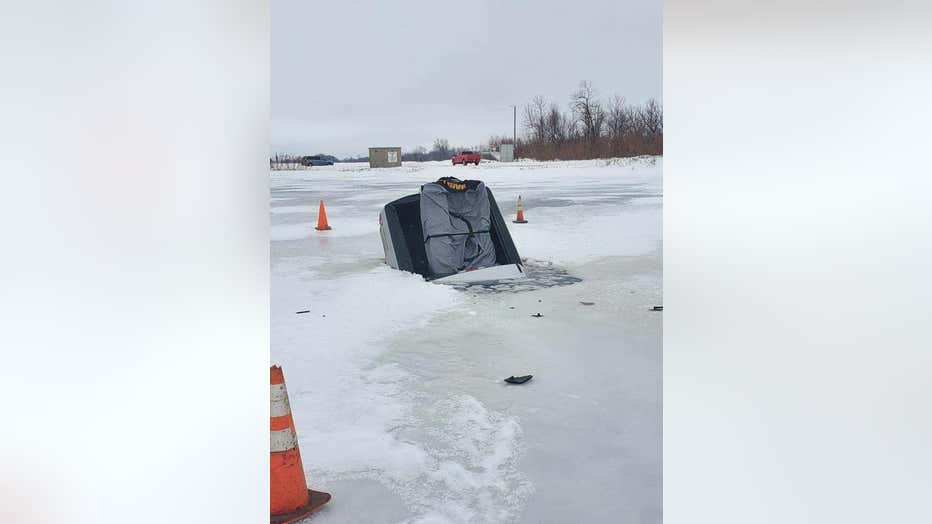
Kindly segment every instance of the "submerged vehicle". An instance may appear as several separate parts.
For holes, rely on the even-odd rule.
[[[523,265],[492,193],[481,181],[444,177],[435,182],[422,185],[419,193],[406,196],[386,204],[380,213],[380,234],[387,263],[393,268],[420,274],[426,279],[440,283],[467,283],[500,281],[526,278]]]

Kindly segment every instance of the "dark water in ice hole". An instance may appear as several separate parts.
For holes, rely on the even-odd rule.
[[[557,286],[563,286],[572,285],[582,281],[582,279],[569,274],[567,270],[550,262],[532,259],[522,259],[527,279],[514,281],[494,282],[486,282],[455,284],[449,284],[453,288],[478,294],[495,293],[512,293],[525,292]]]

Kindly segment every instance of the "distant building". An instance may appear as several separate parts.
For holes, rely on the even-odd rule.
[[[514,161],[514,144],[500,144],[500,156],[499,160],[502,162],[510,162]]]
[[[402,164],[402,155],[400,147],[373,147],[369,149],[369,158],[370,168],[393,167],[400,167]]]

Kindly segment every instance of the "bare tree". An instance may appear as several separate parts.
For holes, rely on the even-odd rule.
[[[605,112],[597,98],[595,91],[590,82],[582,81],[578,90],[571,97],[570,107],[582,126],[583,134],[586,140],[592,143],[596,142],[602,135],[602,131],[605,121]]]
[[[405,161],[413,161],[420,162],[425,161],[429,159],[429,154],[426,148],[422,144],[410,149],[403,153],[402,158]]]
[[[631,124],[630,119],[630,115],[625,105],[625,98],[617,95],[615,95],[609,104],[607,115],[606,124],[608,133],[611,138],[616,141],[622,139],[625,134],[629,129]]]
[[[490,151],[494,151],[499,150],[502,144],[513,144],[514,141],[512,135],[492,135],[488,140],[486,145]]]
[[[663,125],[662,108],[658,102],[654,99],[650,99],[641,109],[639,113],[640,125],[643,133],[649,138],[655,138],[661,135],[663,131]]]
[[[524,113],[524,126],[529,131],[532,142],[541,143],[546,140],[546,102],[544,98],[538,95],[533,99],[531,103],[525,106]]]
[[[566,118],[560,111],[556,104],[552,103],[546,117],[546,138],[549,143],[554,144],[559,144],[565,142],[567,138],[566,133],[567,129],[564,122]]]
[[[432,160],[447,160],[451,155],[451,149],[448,140],[444,138],[436,138],[434,141],[432,150],[430,156]]]
[[[606,119],[606,113],[600,102],[596,102],[593,106],[592,111],[592,125],[590,131],[590,140],[594,142],[599,140],[603,135],[603,131]]]

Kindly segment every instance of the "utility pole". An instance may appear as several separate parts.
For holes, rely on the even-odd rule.
[[[513,158],[517,158],[516,126],[516,105],[510,105],[513,109]]]

